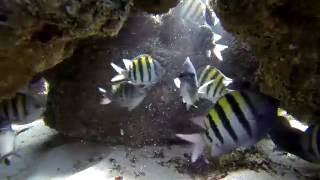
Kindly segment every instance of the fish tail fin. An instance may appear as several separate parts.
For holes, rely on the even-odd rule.
[[[195,162],[203,152],[205,147],[205,143],[203,139],[201,134],[176,134],[176,136],[180,138],[193,144],[193,149],[191,159],[192,162]]]
[[[127,71],[119,66],[113,63],[110,63],[113,68],[118,74],[111,79],[111,82],[116,82],[121,81],[127,78],[127,74],[126,76]]]
[[[106,96],[107,91],[103,88],[99,87],[98,86],[98,91],[102,94],[103,98],[100,100],[100,104],[102,105],[106,105],[111,103],[112,101],[107,97]]]
[[[226,50],[224,49],[228,48],[228,46],[219,44],[216,44],[214,48],[213,47],[213,52],[218,59],[218,60],[223,61],[223,58],[221,54],[221,51]]]
[[[232,79],[225,76],[224,76],[223,80],[223,84],[226,86],[227,86],[233,82],[233,80]]]

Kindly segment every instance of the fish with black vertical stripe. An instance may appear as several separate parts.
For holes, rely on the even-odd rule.
[[[17,132],[12,129],[12,126],[11,121],[2,116],[0,116],[0,164],[3,163],[8,166],[9,165],[11,164],[11,159],[12,161],[13,156],[17,157],[23,160],[23,159],[16,151],[15,143],[16,137],[17,136],[21,133],[31,128],[32,127],[24,128]]]
[[[208,150],[212,158],[213,157],[219,157],[219,156],[230,152],[239,146],[246,147],[253,145],[261,139],[266,136],[273,124],[277,114],[277,102],[273,99],[263,94],[249,91],[233,91],[226,94],[219,99],[206,116],[198,117],[191,120],[203,129],[204,133],[186,134],[178,134],[175,136],[194,144],[194,148],[192,154],[192,162],[195,162],[203,152]]]
[[[162,72],[163,71],[161,66],[159,62],[149,55],[147,54],[143,54],[138,56],[131,60],[126,59],[122,59],[125,66],[125,69],[124,69],[117,65],[113,63],[110,64],[113,68],[118,74],[111,79],[111,82],[115,83],[116,82],[121,82],[126,81],[132,84],[137,85],[142,85],[146,87],[148,87],[157,83],[161,80]]]
[[[232,81],[233,80],[227,77],[220,71],[216,68],[209,65],[207,65],[202,71],[199,76],[199,87],[198,91],[199,95],[200,98],[207,99],[214,103],[222,96],[230,91],[227,87]]]
[[[182,71],[177,78],[174,79],[174,82],[177,88],[179,88],[180,94],[180,95],[182,98],[183,103],[187,104],[186,105],[186,109],[189,110],[191,106],[196,106],[194,105],[198,98],[198,87],[197,74],[195,69],[189,57],[187,57],[183,65],[182,70]]]
[[[45,111],[45,107],[42,102],[38,102],[34,97],[28,94],[22,93],[16,93],[16,95],[12,98],[8,99],[4,99],[0,104],[0,114],[1,118],[7,119],[11,121],[12,123],[17,124],[25,124],[30,123],[35,120],[40,118],[44,111]]]
[[[108,98],[108,94],[107,91],[103,88],[99,87],[98,89],[102,95],[103,96],[100,102],[100,104],[104,105],[109,104],[113,102],[117,103],[120,107],[125,107],[130,111],[131,111],[137,107],[143,100],[146,96],[147,95],[146,90],[146,89],[137,85],[134,85],[130,83],[126,82],[121,82],[123,83],[112,85],[111,96],[110,94]]]

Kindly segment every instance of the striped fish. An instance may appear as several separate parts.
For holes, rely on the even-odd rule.
[[[174,79],[174,82],[177,88],[179,88],[180,94],[184,103],[186,104],[186,108],[188,111],[192,105],[193,107],[195,103],[198,99],[198,84],[196,71],[189,57],[187,57],[183,65],[183,70],[178,77]]]
[[[142,54],[134,58],[133,60],[123,59],[123,62],[126,68],[127,69],[124,69],[118,66],[113,63],[111,63],[111,65],[119,74],[112,78],[110,82],[117,82],[125,80],[135,85],[140,85],[149,86],[157,83],[160,81],[162,74],[162,68],[158,61],[157,61],[151,57],[152,56],[146,54]]]
[[[15,97],[8,99],[3,100],[0,104],[0,112],[1,116],[3,119],[7,119],[13,123],[18,124],[22,124],[29,123],[41,117],[45,109],[45,107],[39,104],[32,96],[24,94],[25,93],[17,93]]]
[[[226,86],[228,86],[232,81],[232,80],[224,75],[224,74],[214,67],[213,67],[209,65],[204,68],[199,77],[199,86],[200,86],[198,90],[199,96],[201,98],[207,99],[215,103],[220,97],[229,92],[229,91]]]
[[[104,96],[100,103],[104,105],[112,102],[116,102],[120,107],[127,107],[129,112],[130,111],[131,111],[139,105],[143,100],[146,96],[146,92],[145,88],[140,87],[129,83],[127,82],[122,82],[124,83],[113,85],[112,86],[112,94],[111,98],[106,97],[106,90],[105,90],[101,88],[100,89],[99,91],[104,94]]]
[[[10,165],[12,156],[15,156],[21,159],[23,159],[17,152],[16,154],[15,146],[15,142],[16,136],[17,136],[21,133],[31,128],[30,127],[26,128],[25,128],[17,132],[15,132],[12,128],[11,122],[6,119],[0,119],[0,164],[3,163],[6,165]]]
[[[274,100],[264,95],[247,91],[233,91],[220,98],[214,106],[210,110],[206,117],[198,117],[192,120],[196,124],[204,129],[204,133],[188,134],[177,134],[177,137],[190,142],[194,144],[194,147],[192,155],[192,162],[195,162],[205,149],[209,148],[211,157],[217,157],[231,151],[240,146],[244,146],[244,147],[253,145],[266,135],[272,126],[277,114],[277,105]]]
[[[320,125],[312,125],[310,126],[309,126],[302,136],[300,140],[301,145],[302,147],[303,153],[301,157],[306,160],[312,162],[316,163],[320,163]]]
[[[204,24],[205,17],[205,13],[206,5],[200,0],[183,0],[181,3],[181,7],[179,13],[180,19],[181,17],[184,21],[189,22],[195,24]]]

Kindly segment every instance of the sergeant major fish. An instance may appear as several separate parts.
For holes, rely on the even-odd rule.
[[[104,88],[99,88],[99,92],[103,93],[104,97],[101,101],[100,104],[106,105],[112,102],[116,102],[119,106],[128,108],[128,111],[131,111],[139,105],[143,100],[146,96],[146,89],[129,83],[128,82],[124,82],[120,84],[112,85],[112,93],[111,98],[107,98],[107,92]]]
[[[217,69],[208,65],[202,71],[199,77],[199,86],[200,86],[198,90],[199,96],[201,98],[207,99],[215,103],[220,97],[229,92],[229,91],[226,86],[228,86],[232,81],[231,79],[227,77],[221,72]]]
[[[111,63],[111,65],[115,70],[119,74],[112,78],[110,82],[117,82],[125,80],[135,85],[143,85],[147,87],[157,83],[160,81],[162,74],[162,68],[158,61],[157,61],[151,57],[152,56],[146,54],[142,54],[134,58],[133,60],[123,59],[123,63],[124,63],[126,69],[124,69],[120,67],[113,63]]]
[[[218,22],[217,18],[214,13],[210,10],[207,0],[183,0],[181,3],[179,11],[179,16],[185,21],[204,26],[206,26],[212,30],[213,26],[215,26]]]
[[[231,151],[240,146],[244,146],[244,147],[253,145],[261,139],[266,136],[273,123],[275,120],[277,113],[277,102],[269,97],[262,94],[246,91],[233,91],[220,98],[217,102],[210,110],[207,116],[202,117],[198,117],[192,120],[196,124],[204,129],[205,133],[185,134],[178,134],[175,136],[194,144],[191,161],[195,162],[204,150],[209,150],[210,155],[213,157],[217,157]]]
[[[184,103],[186,104],[186,108],[188,111],[192,105],[193,107],[195,103],[198,99],[198,87],[197,74],[195,69],[189,57],[187,57],[183,65],[183,70],[178,77],[174,79],[174,82],[177,88],[179,88],[180,94]]]
[[[16,153],[15,146],[15,142],[16,136],[25,131],[29,129],[31,127],[23,129],[18,132],[17,133],[13,131],[11,124],[11,122],[3,117],[0,117],[0,163],[4,162],[6,165],[10,165],[12,156],[15,156],[21,159],[23,158],[18,154]]]
[[[45,110],[45,107],[44,107],[42,102],[37,102],[37,100],[32,96],[27,94],[21,93],[16,93],[16,96],[10,99],[6,99],[1,102],[0,105],[0,112],[1,116],[16,124],[23,124],[30,123],[35,120],[41,117],[41,116]]]

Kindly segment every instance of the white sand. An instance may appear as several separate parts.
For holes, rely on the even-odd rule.
[[[46,127],[41,120],[32,124],[34,127],[18,136],[17,141],[17,145],[18,153],[24,157],[26,164],[20,159],[14,158],[12,165],[8,167],[0,164],[0,179],[28,179],[32,180],[59,179],[77,180],[86,179],[92,179],[97,180],[108,179],[113,180],[118,176],[122,176],[124,180],[135,179],[147,180],[194,179],[207,179],[204,177],[199,176],[193,177],[186,173],[179,173],[175,162],[168,163],[169,159],[188,160],[182,155],[191,151],[190,146],[180,147],[182,146],[161,147],[150,146],[139,149],[133,149],[122,146],[111,147],[99,144],[79,142],[77,143],[66,143],[59,144],[52,140],[56,136],[56,132]],[[275,167],[277,174],[261,170],[257,172],[250,170],[241,170],[233,172],[229,172],[223,179],[227,180],[240,179],[246,180],[255,179],[271,180],[275,179],[284,180],[291,180],[298,179],[299,173],[293,171],[293,167],[305,175],[308,173],[315,174],[315,172],[319,172],[318,176],[320,177],[319,167],[298,159],[294,156],[284,156],[272,151],[273,145],[270,141],[262,141],[259,146],[271,159],[280,164]],[[209,174],[208,177],[214,177],[214,174]],[[162,150],[164,157],[161,155]],[[160,157],[153,157],[156,155]]]

